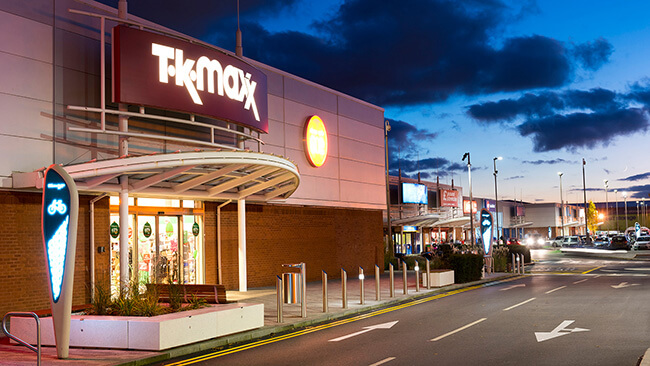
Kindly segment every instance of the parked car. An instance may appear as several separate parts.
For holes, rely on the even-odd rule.
[[[637,238],[632,247],[633,250],[646,250],[650,249],[650,236],[639,236],[641,237]]]
[[[613,250],[629,250],[630,245],[628,240],[626,236],[620,235],[619,235],[612,237],[612,238],[609,244],[608,249]]]
[[[551,240],[551,246],[554,247],[560,247],[562,246],[562,242],[564,238],[564,236],[556,236],[555,238]]]
[[[561,246],[565,248],[571,248],[582,247],[584,243],[580,237],[578,236],[565,236],[563,240]]]
[[[508,238],[507,241],[507,245],[521,245],[520,240],[517,238]]]
[[[594,247],[598,249],[607,249],[609,245],[609,238],[606,236],[599,236],[595,238],[594,243]]]

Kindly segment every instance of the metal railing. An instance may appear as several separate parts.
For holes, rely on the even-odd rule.
[[[41,332],[40,321],[39,316],[32,312],[9,312],[4,315],[2,322],[2,330],[8,337],[31,350],[37,353],[37,366],[41,366]],[[36,335],[37,345],[36,347],[30,344],[11,334],[7,329],[6,325],[8,319],[13,316],[18,317],[33,317],[36,321],[36,326],[37,330]]]

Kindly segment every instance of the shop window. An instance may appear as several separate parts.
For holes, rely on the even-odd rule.
[[[167,199],[149,198],[138,198],[137,202],[137,206],[148,207],[180,207],[180,200]]]
[[[119,204],[119,196],[110,196],[109,201],[111,206],[118,206]],[[130,206],[134,206],[135,204],[135,200],[133,197],[129,197],[128,200],[128,205]]]

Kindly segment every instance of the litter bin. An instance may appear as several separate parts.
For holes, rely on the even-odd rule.
[[[289,304],[294,304],[301,303],[302,283],[301,273],[287,272],[289,273],[283,273],[284,300],[284,303]]]

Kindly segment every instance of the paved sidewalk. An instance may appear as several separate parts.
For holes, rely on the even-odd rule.
[[[62,360],[56,358],[56,351],[54,347],[42,347],[42,366],[57,365],[77,365],[98,366],[121,365],[144,365],[176,357],[261,338],[324,322],[330,320],[341,318],[421,297],[485,283],[502,280],[516,276],[508,273],[498,273],[489,275],[479,281],[463,284],[457,284],[428,290],[420,285],[420,291],[416,292],[414,271],[408,271],[408,292],[404,295],[403,276],[402,271],[395,271],[395,296],[391,298],[388,272],[380,276],[380,301],[376,300],[376,285],[374,273],[366,273],[364,284],[364,305],[360,303],[360,281],[355,273],[348,273],[347,289],[348,309],[343,309],[341,279],[328,280],[328,313],[323,312],[322,281],[307,283],[307,318],[301,318],[301,304],[283,304],[283,323],[277,323],[277,299],[275,287],[250,289],[246,292],[228,291],[227,296],[229,301],[252,303],[263,303],[265,311],[264,324],[262,328],[158,352],[120,350],[70,348],[70,355],[68,359]],[[36,365],[36,354],[23,346],[4,344],[0,345],[0,365]]]

